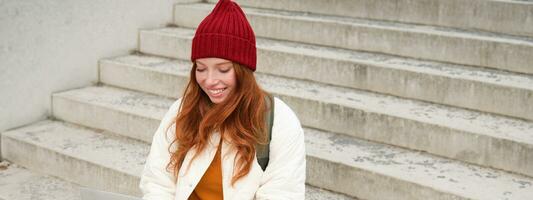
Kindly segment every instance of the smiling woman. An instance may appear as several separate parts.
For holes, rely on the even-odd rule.
[[[306,170],[304,134],[300,122],[293,111],[281,100],[262,90],[255,79],[256,61],[255,36],[242,10],[236,3],[229,0],[221,0],[199,26],[193,39],[191,59],[192,63],[190,78],[182,98],[178,99],[170,108],[153,137],[152,145],[141,178],[140,187],[143,193],[143,199],[191,200],[202,199],[216,200],[221,199],[304,199]]]

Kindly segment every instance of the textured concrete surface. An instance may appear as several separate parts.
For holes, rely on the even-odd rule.
[[[523,0],[413,0],[397,0],[393,1],[387,0],[293,0],[289,1],[283,0],[238,0],[239,5],[249,7],[273,9],[301,12],[309,12],[330,15],[335,15],[412,23],[472,29],[483,30],[494,32],[528,36],[533,36],[533,26],[525,26],[523,25],[533,23],[533,1]],[[211,3],[216,3],[218,0],[207,0]]]
[[[351,137],[321,131],[314,129],[305,129],[306,137],[306,151],[308,155],[308,180],[309,184],[339,191],[351,195],[357,195],[363,199],[444,199],[448,198],[463,199],[522,199],[533,194],[533,181],[529,178],[467,164],[385,145],[358,140]],[[97,131],[62,122],[45,120],[38,123],[2,134],[5,158],[37,172],[45,172],[73,182],[112,192],[117,192],[139,196],[137,185],[149,148],[149,144],[106,132]],[[39,166],[48,166],[55,162],[54,168],[43,169]],[[485,188],[491,188],[488,193]],[[311,187],[311,191],[317,190]]]
[[[0,199],[5,200],[81,200],[80,193],[76,185],[49,175],[45,175],[33,172],[16,164],[11,163],[7,161],[0,162]]]
[[[391,146],[359,140],[346,136],[321,131],[313,129],[305,129],[306,149],[308,156],[308,182],[356,196],[365,199],[497,199],[526,199],[533,196],[533,179],[499,171],[466,164],[456,161],[445,159],[419,152],[411,151]]]
[[[14,162],[25,166],[34,171],[42,171],[82,185],[108,191],[138,196],[142,195],[138,187],[141,172],[148,154],[150,145],[148,143],[134,140],[112,133],[100,131],[58,121],[45,120],[25,127],[7,132],[3,134],[4,144],[8,148],[5,157]],[[36,199],[55,199],[47,197],[60,194],[67,199],[76,199],[80,191],[70,189],[74,186],[70,183],[46,177],[37,179],[26,170],[22,172],[16,168],[5,171],[0,166],[0,198],[4,195],[10,197],[19,195],[32,196],[44,194],[42,198]],[[310,199],[322,200],[331,199],[354,199],[347,196],[335,193],[308,185],[306,195]],[[42,166],[55,166],[51,169],[42,169]],[[41,186],[45,184],[42,188],[29,189],[24,188]]]
[[[350,49],[382,53],[461,64],[479,66],[533,74],[533,68],[529,67],[533,64],[533,40],[529,38],[509,36],[471,31],[455,30],[439,27],[397,23],[342,17],[324,16],[306,13],[288,12],[249,8],[251,9],[244,9],[257,36]],[[174,23],[179,26],[196,27],[212,8],[213,4],[184,4],[175,6]]]
[[[99,61],[100,71],[99,69],[100,82],[110,85],[121,86],[124,88],[152,93],[162,95],[168,97],[177,97],[182,96],[185,88],[183,87],[188,83],[185,81],[177,81],[173,78],[176,68],[173,62],[167,62],[168,59],[160,57],[143,57],[147,59],[137,59],[137,56],[121,56],[116,58],[103,59]],[[145,80],[147,77],[149,82],[141,81],[139,80]],[[188,70],[179,73],[188,73]]]
[[[496,70],[443,63],[417,60],[381,54],[377,54],[283,41],[258,38],[257,42],[258,52],[258,72],[310,80],[336,85],[373,91],[381,93],[467,108],[526,119],[533,120],[533,86],[533,76]],[[144,30],[140,33],[140,48],[142,53],[188,60],[190,57],[190,49],[181,47],[191,45],[194,30],[182,28],[164,28],[160,29]],[[109,58],[100,63],[113,62]],[[122,69],[122,73],[132,73]],[[162,46],[167,46],[170,48],[157,48]],[[114,74],[109,77],[120,77]],[[105,82],[115,81],[114,79]]]
[[[532,175],[533,153],[533,123],[506,117],[451,107],[393,97],[363,91],[306,81],[273,76],[260,73],[256,73],[257,78],[264,88],[285,100],[298,115],[303,124],[308,126],[381,142],[429,152],[448,157],[525,174]],[[189,65],[187,61],[172,60],[161,58],[158,65],[169,67],[174,64],[174,72],[166,76],[174,76],[175,82],[187,81]],[[125,62],[121,65],[137,65],[136,69],[141,69],[144,62],[155,63],[154,58],[150,57],[144,61],[144,56],[127,56],[115,59],[114,62]],[[136,82],[150,83],[150,77],[129,81]],[[153,64],[146,67],[146,71],[155,69]],[[131,86],[117,85],[121,87],[133,87]],[[162,94],[172,93],[169,91]]]
[[[344,195],[336,193],[326,190],[312,186],[307,185],[306,188],[306,194],[305,199],[308,200],[357,200],[357,198]]]
[[[124,137],[119,137],[108,134],[104,134],[85,128],[60,122],[45,120],[29,126],[3,133],[2,145],[4,158],[36,172],[49,174],[82,185],[106,191],[116,192],[131,195],[141,195],[138,188],[139,178],[150,146],[146,143]],[[53,167],[42,168],[42,166],[55,166]]]
[[[191,49],[186,47],[192,47],[192,39],[194,35],[194,30],[181,28],[158,28],[156,29],[144,29],[140,30],[139,37],[139,51],[145,54],[167,57],[172,58],[178,58],[186,60],[190,59]],[[174,38],[170,41],[169,38]]]
[[[0,56],[0,131],[16,127],[43,119],[51,114],[51,104],[50,95],[54,92],[83,86],[94,83],[98,80],[96,64],[97,60],[104,57],[121,55],[137,48],[138,28],[161,27],[172,21],[174,3],[183,2],[199,2],[195,0],[117,0],[111,1],[103,0],[85,1],[81,0],[63,1],[59,0],[43,1],[37,1],[1,0],[0,5]]]
[[[425,151],[439,155],[525,174],[532,175],[533,150],[533,123],[515,119],[451,107],[409,100],[360,91],[351,89],[341,88],[304,81],[299,81],[264,75],[257,77],[264,88],[279,96],[289,104],[299,115],[302,122],[310,126],[367,139]]]
[[[148,142],[152,141],[152,135],[159,125],[160,121],[174,100],[144,93],[109,87],[88,87],[76,90],[70,90],[65,92],[53,94],[53,111],[54,117],[70,122],[117,133],[122,133],[126,136]]]

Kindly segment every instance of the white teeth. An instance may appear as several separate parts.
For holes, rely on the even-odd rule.
[[[210,93],[214,94],[218,94],[225,90],[226,89],[220,89],[218,90],[209,90]]]

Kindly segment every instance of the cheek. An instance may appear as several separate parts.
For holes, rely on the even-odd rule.
[[[235,86],[237,81],[236,82],[236,77],[234,73],[232,73],[227,79],[227,81],[228,85]]]
[[[200,86],[201,84],[202,83],[204,79],[202,75],[200,75],[197,73],[195,73],[195,77],[196,81]]]

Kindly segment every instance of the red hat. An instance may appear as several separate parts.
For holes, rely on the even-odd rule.
[[[220,0],[210,14],[201,22],[196,31],[192,44],[191,60],[194,62],[197,58],[214,57],[221,58],[233,61],[243,65],[255,72],[256,66],[256,48],[255,35],[244,13],[238,4],[229,0]]]

